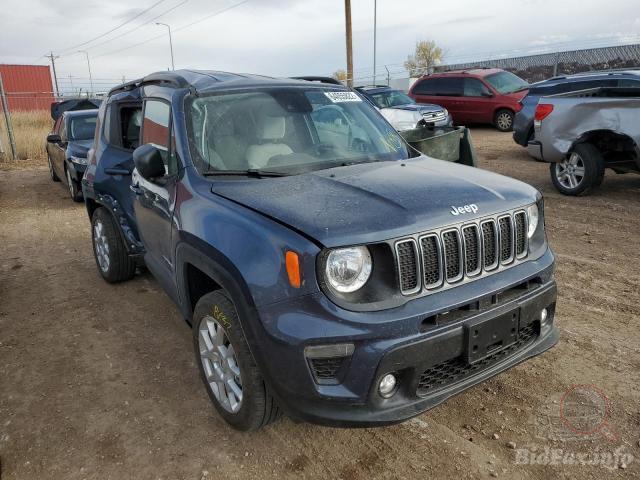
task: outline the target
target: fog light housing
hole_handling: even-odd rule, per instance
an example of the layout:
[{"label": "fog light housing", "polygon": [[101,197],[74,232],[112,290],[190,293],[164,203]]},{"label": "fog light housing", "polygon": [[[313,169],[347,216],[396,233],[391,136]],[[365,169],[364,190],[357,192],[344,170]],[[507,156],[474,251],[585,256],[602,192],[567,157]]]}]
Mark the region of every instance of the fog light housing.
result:
[{"label": "fog light housing", "polygon": [[395,393],[397,382],[396,377],[390,373],[383,376],[380,380],[378,390],[380,395],[384,398],[389,398]]},{"label": "fog light housing", "polygon": [[548,312],[546,308],[541,311],[540,316],[541,325],[546,325],[548,317]]}]

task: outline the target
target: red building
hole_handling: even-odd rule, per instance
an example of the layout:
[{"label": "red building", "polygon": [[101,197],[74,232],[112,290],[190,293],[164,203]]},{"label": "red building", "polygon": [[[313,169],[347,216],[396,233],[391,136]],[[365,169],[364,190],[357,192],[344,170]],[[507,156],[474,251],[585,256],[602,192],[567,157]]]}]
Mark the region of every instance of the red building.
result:
[{"label": "red building", "polygon": [[49,66],[29,65],[18,65],[0,64],[0,74],[2,78],[10,110],[14,111],[37,110],[50,110],[51,103],[55,101],[50,70]]}]

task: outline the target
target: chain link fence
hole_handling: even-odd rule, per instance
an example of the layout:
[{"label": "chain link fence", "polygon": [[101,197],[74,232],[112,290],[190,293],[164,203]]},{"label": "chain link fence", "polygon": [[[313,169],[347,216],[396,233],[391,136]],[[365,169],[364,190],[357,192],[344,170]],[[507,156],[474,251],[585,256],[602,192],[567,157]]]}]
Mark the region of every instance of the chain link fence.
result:
[{"label": "chain link fence", "polygon": [[511,72],[530,82],[540,81],[558,75],[566,75],[595,70],[626,69],[640,67],[640,44],[626,45],[586,49],[489,60],[473,62],[444,65],[436,67],[436,72],[444,71],[475,68],[500,68]]}]

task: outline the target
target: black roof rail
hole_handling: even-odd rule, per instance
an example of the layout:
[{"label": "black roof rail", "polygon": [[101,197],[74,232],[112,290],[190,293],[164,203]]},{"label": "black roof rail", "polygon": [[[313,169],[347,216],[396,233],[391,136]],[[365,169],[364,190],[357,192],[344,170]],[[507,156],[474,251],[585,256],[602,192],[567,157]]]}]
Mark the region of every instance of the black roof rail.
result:
[{"label": "black roof rail", "polygon": [[122,84],[115,87],[114,87],[108,91],[107,96],[117,93],[131,90],[140,86],[142,79],[137,79]]},{"label": "black roof rail", "polygon": [[298,76],[294,77],[290,77],[291,79],[322,83],[344,86],[345,85],[335,78],[323,76]]},{"label": "black roof rail", "polygon": [[364,88],[362,89],[369,88],[390,88],[390,86],[385,84],[386,85],[362,85],[354,87],[355,88]]}]

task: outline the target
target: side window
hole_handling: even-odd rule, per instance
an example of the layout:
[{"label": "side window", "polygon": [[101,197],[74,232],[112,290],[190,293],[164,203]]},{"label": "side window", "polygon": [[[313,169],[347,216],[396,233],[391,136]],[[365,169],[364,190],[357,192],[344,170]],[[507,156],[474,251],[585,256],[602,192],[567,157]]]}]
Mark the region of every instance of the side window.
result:
[{"label": "side window", "polygon": [[640,88],[640,80],[624,79],[619,79],[621,80],[617,80],[617,85],[618,87],[629,88]]},{"label": "side window", "polygon": [[444,96],[461,96],[463,93],[463,86],[464,78],[444,77],[437,80],[440,80],[439,90],[440,91],[439,95]]},{"label": "side window", "polygon": [[488,95],[490,93],[488,89],[480,80],[473,78],[464,78],[464,96],[471,97],[480,97]]},{"label": "side window", "polygon": [[61,121],[59,134],[62,140],[62,141],[66,141],[67,139],[66,123],[67,124],[66,118],[62,117],[61,116]]},{"label": "side window", "polygon": [[423,95],[438,95],[437,90],[437,83],[438,79],[425,79],[421,81],[414,87],[413,92],[414,94]]},{"label": "side window", "polygon": [[140,132],[142,121],[142,108],[138,106],[122,106],[119,113],[120,123],[120,131],[119,133],[122,140],[122,148],[129,150],[133,150],[140,145]]},{"label": "side window", "polygon": [[142,144],[154,144],[161,152],[167,175],[172,175],[176,173],[177,169],[177,165],[176,158],[172,151],[172,139],[170,135],[171,125],[171,114],[170,105],[164,101],[156,100],[147,100],[145,103],[142,124]]},{"label": "side window", "polygon": [[107,143],[112,143],[111,136],[111,123],[112,109],[112,105],[108,105],[105,110],[103,118],[104,120],[102,128],[102,132],[103,136]]}]

